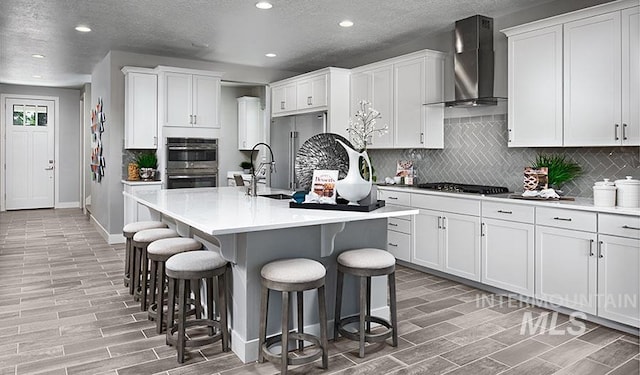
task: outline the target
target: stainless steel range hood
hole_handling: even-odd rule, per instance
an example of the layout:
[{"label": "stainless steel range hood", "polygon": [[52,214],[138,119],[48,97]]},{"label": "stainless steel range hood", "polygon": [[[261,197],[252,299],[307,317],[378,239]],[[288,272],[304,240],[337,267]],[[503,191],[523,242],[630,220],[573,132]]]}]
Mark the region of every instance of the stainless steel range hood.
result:
[{"label": "stainless steel range hood", "polygon": [[455,85],[455,101],[444,102],[447,107],[473,107],[483,105],[495,105],[501,100],[505,100],[506,98],[495,97],[493,93],[494,87],[494,62],[493,39],[493,19],[485,16],[476,15],[455,22],[455,44],[454,63]]}]

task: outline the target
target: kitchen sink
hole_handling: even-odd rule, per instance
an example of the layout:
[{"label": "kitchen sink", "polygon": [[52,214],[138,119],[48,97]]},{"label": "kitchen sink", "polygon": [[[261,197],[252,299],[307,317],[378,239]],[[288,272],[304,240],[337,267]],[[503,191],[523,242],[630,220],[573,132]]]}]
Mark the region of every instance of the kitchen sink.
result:
[{"label": "kitchen sink", "polygon": [[277,193],[279,194],[269,194],[259,195],[260,197],[264,197],[272,199],[281,200],[287,200],[292,198],[292,196],[287,194]]}]

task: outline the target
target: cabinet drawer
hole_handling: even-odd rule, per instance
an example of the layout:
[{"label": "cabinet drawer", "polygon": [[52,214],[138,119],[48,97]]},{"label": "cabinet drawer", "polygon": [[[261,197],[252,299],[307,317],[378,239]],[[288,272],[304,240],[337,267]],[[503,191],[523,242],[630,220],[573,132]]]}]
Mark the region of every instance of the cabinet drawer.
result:
[{"label": "cabinet drawer", "polygon": [[598,214],[598,233],[638,239],[640,238],[640,217],[636,216],[619,215],[611,214]]},{"label": "cabinet drawer", "polygon": [[412,207],[433,210],[456,213],[478,216],[480,215],[480,200],[462,199],[433,195],[416,194],[414,193],[411,197]]},{"label": "cabinet drawer", "polygon": [[532,206],[514,204],[498,202],[486,202],[482,202],[482,216],[487,218],[504,219],[511,221],[514,221],[528,223],[533,223],[535,218],[534,207]]},{"label": "cabinet drawer", "polygon": [[403,218],[399,218],[393,217],[388,219],[388,229],[394,231],[409,234],[411,234],[411,221]]},{"label": "cabinet drawer", "polygon": [[407,192],[401,192],[385,190],[378,190],[379,199],[385,200],[386,204],[398,205],[405,206],[411,206],[411,194]]},{"label": "cabinet drawer", "polygon": [[388,231],[387,246],[387,250],[392,254],[398,259],[405,261],[410,262],[411,254],[411,235],[392,231]]},{"label": "cabinet drawer", "polygon": [[541,207],[536,207],[536,224],[560,228],[571,229],[590,232],[596,232],[597,213],[561,209]]}]

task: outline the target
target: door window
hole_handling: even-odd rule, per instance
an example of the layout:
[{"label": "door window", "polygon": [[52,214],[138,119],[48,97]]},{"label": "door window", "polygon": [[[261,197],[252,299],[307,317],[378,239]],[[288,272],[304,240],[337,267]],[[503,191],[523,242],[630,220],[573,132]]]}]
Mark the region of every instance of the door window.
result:
[{"label": "door window", "polygon": [[13,126],[48,126],[48,106],[35,106],[31,105],[15,104],[13,107]]}]

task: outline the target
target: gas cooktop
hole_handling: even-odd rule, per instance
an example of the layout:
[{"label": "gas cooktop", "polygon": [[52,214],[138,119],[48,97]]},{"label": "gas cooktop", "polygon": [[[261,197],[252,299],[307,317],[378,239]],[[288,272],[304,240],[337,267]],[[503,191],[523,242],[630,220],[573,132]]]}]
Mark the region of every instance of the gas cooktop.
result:
[{"label": "gas cooktop", "polygon": [[505,187],[479,185],[463,184],[447,182],[438,182],[434,183],[422,183],[417,185],[418,188],[426,189],[443,191],[448,192],[458,192],[480,194],[495,194],[508,193],[509,189]]}]

